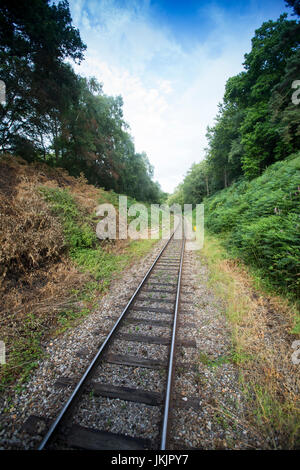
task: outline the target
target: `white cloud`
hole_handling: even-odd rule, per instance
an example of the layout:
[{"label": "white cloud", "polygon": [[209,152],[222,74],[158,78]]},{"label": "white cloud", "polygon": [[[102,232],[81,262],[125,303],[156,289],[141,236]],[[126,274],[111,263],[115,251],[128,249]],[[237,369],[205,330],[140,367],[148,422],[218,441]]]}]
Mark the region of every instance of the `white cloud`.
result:
[{"label": "white cloud", "polygon": [[217,105],[222,99],[226,79],[240,71],[244,53],[250,48],[250,41],[254,27],[243,25],[243,35],[240,27],[233,28],[226,21],[221,10],[210,12],[216,22],[217,26],[202,43],[195,41],[188,54],[168,28],[158,27],[151,18],[149,2],[130,2],[128,8],[118,8],[113,0],[97,1],[71,0],[70,5],[74,23],[79,28],[82,39],[87,45],[86,59],[77,70],[82,74],[97,77],[103,84],[105,94],[122,95],[124,100],[124,116],[131,128],[137,151],[145,151],[155,168],[155,177],[161,184],[164,190],[171,192],[181,180],[192,163],[203,158],[204,154],[206,126],[212,122],[217,110]]}]

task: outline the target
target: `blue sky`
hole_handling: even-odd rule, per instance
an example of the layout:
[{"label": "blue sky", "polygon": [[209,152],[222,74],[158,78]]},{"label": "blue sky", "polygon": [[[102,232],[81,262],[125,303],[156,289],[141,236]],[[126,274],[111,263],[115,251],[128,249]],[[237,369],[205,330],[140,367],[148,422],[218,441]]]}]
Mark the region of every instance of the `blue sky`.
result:
[{"label": "blue sky", "polygon": [[212,125],[217,111],[217,105],[222,100],[226,79],[242,71],[243,55],[250,50],[253,33],[265,21],[278,18],[281,13],[288,12],[284,0],[221,1],[169,0],[69,0],[74,25],[79,28],[81,36],[87,47],[84,61],[76,69],[81,75],[94,76],[102,83],[104,92],[110,95],[122,95],[124,102],[124,117],[130,126],[137,151],[145,151],[155,168],[155,177],[165,191],[171,192],[182,179],[193,162],[198,162],[204,158],[206,143],[205,133],[207,125]]}]

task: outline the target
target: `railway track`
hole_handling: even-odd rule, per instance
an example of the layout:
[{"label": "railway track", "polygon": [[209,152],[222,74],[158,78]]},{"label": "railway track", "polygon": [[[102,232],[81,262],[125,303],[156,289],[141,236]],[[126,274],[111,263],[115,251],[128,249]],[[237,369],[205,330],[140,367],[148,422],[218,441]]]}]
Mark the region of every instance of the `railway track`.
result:
[{"label": "railway track", "polygon": [[[62,387],[71,386],[73,390],[54,421],[44,420],[48,429],[37,449],[64,449],[71,448],[108,450],[167,449],[169,440],[171,412],[173,406],[180,406],[173,389],[176,348],[178,344],[184,347],[195,347],[195,341],[191,339],[177,339],[176,334],[178,326],[185,244],[185,239],[176,240],[173,233],[156,258],[91,361],[78,382],[69,377],[61,377],[57,382],[57,386]],[[110,398],[110,403],[131,402],[145,406],[157,407],[160,413],[159,428],[156,439],[149,439],[139,436],[132,436],[132,432],[120,434],[115,434],[105,430],[77,424],[75,416],[82,401],[88,395]],[[101,380],[101,369],[108,364],[117,366],[126,369],[163,370],[165,374],[164,389],[159,392],[132,388],[106,383]],[[133,344],[140,343],[146,351],[152,345],[162,345],[165,352],[160,359],[151,359],[151,354],[141,355],[115,354],[114,345],[120,340]],[[163,328],[167,333],[163,335],[153,336],[151,331],[157,327]],[[136,328],[134,333],[123,333],[125,324]],[[148,326],[147,334],[138,334],[139,329]]]}]

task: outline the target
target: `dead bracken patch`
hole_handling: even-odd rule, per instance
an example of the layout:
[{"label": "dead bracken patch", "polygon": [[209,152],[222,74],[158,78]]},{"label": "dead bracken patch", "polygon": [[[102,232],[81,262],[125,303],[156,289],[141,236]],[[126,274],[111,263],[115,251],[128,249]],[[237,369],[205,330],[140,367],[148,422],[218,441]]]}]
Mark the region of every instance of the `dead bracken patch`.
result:
[{"label": "dead bracken patch", "polygon": [[0,209],[1,213],[0,226],[0,256],[2,285],[5,280],[12,283],[17,282],[19,275],[29,272],[31,269],[51,260],[57,259],[63,251],[64,243],[61,227],[57,219],[51,214],[51,210],[41,198],[35,190],[35,185],[21,181],[15,188],[16,193],[14,197],[8,196],[2,196],[0,199]]}]

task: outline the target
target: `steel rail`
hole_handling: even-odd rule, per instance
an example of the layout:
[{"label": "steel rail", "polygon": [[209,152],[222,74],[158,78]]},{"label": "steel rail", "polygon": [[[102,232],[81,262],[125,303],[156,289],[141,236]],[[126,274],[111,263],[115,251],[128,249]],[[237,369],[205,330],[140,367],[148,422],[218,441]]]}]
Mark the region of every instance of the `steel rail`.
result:
[{"label": "steel rail", "polygon": [[170,237],[157,256],[149,269],[132,296],[116,322],[87,368],[86,370],[80,379],[68,400],[51,426],[40,444],[37,450],[44,450],[47,444],[52,441],[55,435],[61,427],[71,407],[79,396],[83,390],[84,386],[91,377],[94,369],[98,366],[107,347],[122,320],[135,300],[139,292],[151,273],[157,262],[171,241],[177,228],[177,226]]},{"label": "steel rail", "polygon": [[182,248],[181,248],[180,265],[177,282],[176,299],[174,312],[174,316],[172,334],[172,338],[171,342],[168,369],[167,386],[166,390],[164,411],[162,432],[161,433],[161,437],[160,450],[166,450],[167,439],[168,435],[169,427],[170,401],[171,403],[171,392],[173,381],[174,362],[176,338],[177,324],[180,295],[181,284],[182,270],[184,254],[185,240],[185,236],[183,232]]}]

